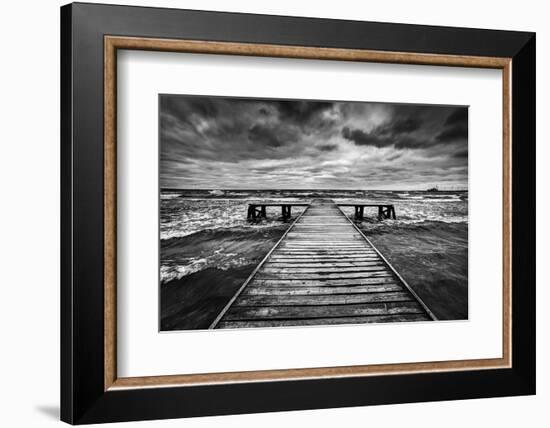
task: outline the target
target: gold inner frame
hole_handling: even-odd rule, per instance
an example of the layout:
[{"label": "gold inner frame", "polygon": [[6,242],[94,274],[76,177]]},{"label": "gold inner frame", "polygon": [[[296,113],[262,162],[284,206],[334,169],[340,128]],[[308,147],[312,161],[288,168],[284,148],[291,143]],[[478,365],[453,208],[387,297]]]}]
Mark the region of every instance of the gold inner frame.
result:
[{"label": "gold inner frame", "polygon": [[[105,391],[113,389],[229,383],[291,380],[321,378],[356,377],[374,375],[509,368],[512,360],[511,349],[512,322],[511,315],[511,222],[512,215],[511,196],[511,58],[448,55],[294,46],[222,42],[105,36],[104,41],[104,387]],[[349,61],[467,67],[501,69],[503,85],[503,294],[503,346],[501,358],[392,364],[362,365],[329,367],[176,375],[119,378],[117,374],[116,267],[116,192],[117,186],[116,151],[116,127],[117,49],[230,55]]]}]

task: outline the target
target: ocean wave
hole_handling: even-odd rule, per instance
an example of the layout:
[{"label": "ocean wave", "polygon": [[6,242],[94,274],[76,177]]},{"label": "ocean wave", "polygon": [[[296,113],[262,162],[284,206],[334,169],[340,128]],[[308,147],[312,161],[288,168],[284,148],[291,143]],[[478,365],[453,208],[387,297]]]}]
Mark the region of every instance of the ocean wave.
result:
[{"label": "ocean wave", "polygon": [[[394,204],[397,222],[419,223],[425,221],[439,221],[447,223],[468,222],[468,192],[446,192],[436,195],[430,193],[373,191],[282,191],[225,191],[216,198],[212,198],[209,191],[162,191],[161,198],[160,240],[166,240],[185,237],[201,231],[239,228],[248,229],[263,229],[281,226],[280,207],[267,207],[267,218],[257,223],[251,223],[247,221],[248,204],[259,201],[275,203],[290,202],[302,203],[311,201],[315,197],[330,197],[338,204],[360,202],[366,204]],[[377,207],[365,208],[365,215],[367,219],[377,220]],[[353,219],[354,207],[342,207],[343,211]],[[304,207],[292,207],[294,217],[306,208]],[[246,197],[233,197],[232,193],[239,193]],[[312,193],[312,198],[304,197]]]},{"label": "ocean wave", "polygon": [[178,198],[181,196],[179,193],[161,193],[160,198],[162,200],[169,200],[173,199]]},{"label": "ocean wave", "polygon": [[[160,240],[166,240],[184,237],[205,230],[213,230],[239,228],[247,228],[258,229],[276,227],[281,226],[280,215],[280,209],[276,207],[267,207],[267,218],[255,223],[250,223],[247,219],[247,214],[249,199],[214,199],[179,198],[164,200],[161,204]],[[305,207],[293,207],[293,216],[298,215]],[[281,200],[270,199],[274,203]]]},{"label": "ocean wave", "polygon": [[[439,217],[436,216],[430,217],[429,216],[425,218],[407,218],[392,220],[390,224],[395,224],[396,226],[405,225],[421,225],[431,223],[458,224],[463,223],[467,223],[467,219],[461,216],[457,216]],[[382,224],[384,222],[378,222],[378,224]],[[386,225],[390,223],[386,222]]]},{"label": "ocean wave", "polygon": [[[445,201],[436,203],[427,203],[423,201],[411,201],[408,203],[397,203],[390,201],[386,203],[393,203],[397,220],[391,220],[391,223],[395,222],[418,223],[426,221],[438,221],[446,223],[459,223],[468,221],[468,216],[467,203],[463,201],[453,201],[456,203],[450,203]],[[376,207],[367,207],[364,212],[365,220],[378,223],[378,212]],[[354,207],[341,207],[343,212],[352,219],[354,218]]]},{"label": "ocean wave", "polygon": [[182,259],[175,261],[163,261],[160,269],[161,279],[161,283],[165,283],[177,279],[211,268],[226,270],[246,265],[251,262],[244,257],[236,257],[237,253],[223,253],[220,251],[215,251],[212,255],[204,257]]},{"label": "ocean wave", "polygon": [[378,221],[376,217],[364,219],[361,221],[355,221],[352,215],[347,215],[350,219],[359,224],[367,224],[376,227],[398,227],[404,225],[422,225],[430,223],[455,224],[459,224],[462,223],[467,224],[468,220],[462,216],[449,216],[445,217],[433,216],[428,216],[421,218],[415,218],[399,217],[395,220],[390,220]]},{"label": "ocean wave", "polygon": [[255,223],[250,223],[245,220],[236,220],[232,222],[221,221],[217,224],[213,224],[213,222],[208,220],[201,223],[195,224],[193,226],[187,225],[181,228],[175,227],[165,231],[161,231],[160,239],[164,241],[179,238],[187,237],[206,230],[211,231],[231,231],[251,229],[264,229],[277,228],[281,226],[282,222],[276,218],[271,220],[265,220]]},{"label": "ocean wave", "polygon": [[238,269],[249,265],[253,268],[258,262],[259,256],[271,248],[284,232],[286,226],[284,223],[270,230],[244,227],[221,230],[206,230],[191,236],[161,242],[161,264],[160,271],[162,284],[193,274],[210,269],[223,271],[231,269]]},{"label": "ocean wave", "polygon": [[[459,235],[465,237],[467,246],[467,237],[468,223],[463,221],[458,220],[454,222],[450,221],[446,222],[429,220],[424,221],[398,221],[370,223],[357,223],[358,227],[362,230],[369,239],[381,235],[390,235],[396,237],[402,237],[404,241],[401,246],[407,247],[407,238],[413,239],[421,235],[428,239],[435,236],[445,236],[454,241]],[[413,253],[415,248],[410,248]]]}]

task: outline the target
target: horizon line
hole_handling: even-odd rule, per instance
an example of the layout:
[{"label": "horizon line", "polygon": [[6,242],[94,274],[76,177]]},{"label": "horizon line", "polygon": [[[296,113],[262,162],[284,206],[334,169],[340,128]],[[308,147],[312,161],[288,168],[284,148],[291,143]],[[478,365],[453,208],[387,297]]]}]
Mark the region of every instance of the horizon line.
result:
[{"label": "horizon line", "polygon": [[[213,188],[188,188],[166,187],[158,187],[162,190],[184,190],[207,191],[217,190],[222,191],[428,191],[428,189],[402,189],[404,188],[387,189],[373,188],[365,189],[341,188],[343,189],[333,188],[318,188],[314,189],[308,188],[221,188],[217,187]],[[438,187],[438,191],[468,191],[468,185],[464,188],[452,189],[440,188],[442,186]]]}]

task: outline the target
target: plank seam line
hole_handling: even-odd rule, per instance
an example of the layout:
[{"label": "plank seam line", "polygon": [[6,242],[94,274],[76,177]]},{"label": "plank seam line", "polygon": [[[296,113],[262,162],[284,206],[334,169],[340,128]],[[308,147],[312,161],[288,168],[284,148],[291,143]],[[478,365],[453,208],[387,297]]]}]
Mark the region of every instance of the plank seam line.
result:
[{"label": "plank seam line", "polygon": [[[328,297],[336,295],[349,295],[362,296],[376,294],[399,293],[408,294],[407,290],[382,290],[380,291],[361,291],[337,293],[330,293],[329,292],[330,296],[326,296],[327,293],[311,293],[307,294],[291,295],[290,297],[294,298],[311,297],[321,297],[325,296]],[[266,294],[245,294],[246,297],[251,298],[266,298],[271,297],[274,295]],[[290,287],[267,287],[271,290],[275,290],[280,289],[284,290]],[[257,288],[252,288],[252,290],[262,290],[266,287],[259,287]],[[308,287],[301,286],[303,287],[295,287],[300,289],[303,288],[307,289]],[[379,288],[377,285],[371,288]],[[345,287],[348,288],[355,288],[353,287]]]},{"label": "plank seam line", "polygon": [[[298,308],[305,308],[321,306],[343,306],[350,307],[354,306],[383,305],[390,303],[400,303],[407,302],[418,303],[414,298],[410,297],[407,299],[385,300],[379,301],[374,301],[358,303],[312,303],[304,304],[306,303],[290,304],[243,304],[236,307],[241,308],[256,309],[265,308],[283,308],[287,307]],[[331,295],[327,297],[332,297],[335,295]],[[325,297],[323,296],[314,296],[317,297]],[[310,295],[305,297],[311,297]]]},{"label": "plank seam line", "polygon": [[243,284],[237,291],[234,295],[218,315],[209,327],[209,329],[214,329],[229,309],[244,290],[248,285],[260,269],[269,258],[274,251],[280,244],[284,239],[292,228],[295,226],[298,221],[309,208],[309,204],[303,212],[298,216],[277,242],[266,255],[249,276]]},{"label": "plank seam line", "polygon": [[349,217],[337,206],[342,213],[348,220],[352,225],[363,237],[367,241],[386,264],[389,268],[403,284],[408,290],[418,301],[425,310],[431,319],[437,322],[437,318],[420,297],[410,286],[404,279],[395,269],[391,264],[376,247]]},{"label": "plank seam line", "polygon": [[[387,317],[392,317],[410,315],[417,315],[426,317],[428,315],[423,313],[417,312],[403,312],[396,314],[368,314],[360,315],[324,316],[307,317],[295,318],[247,318],[227,320],[222,321],[222,323],[254,322],[289,321],[315,320],[322,319],[335,319],[358,318],[364,318]],[[324,325],[320,325],[321,327]]]}]

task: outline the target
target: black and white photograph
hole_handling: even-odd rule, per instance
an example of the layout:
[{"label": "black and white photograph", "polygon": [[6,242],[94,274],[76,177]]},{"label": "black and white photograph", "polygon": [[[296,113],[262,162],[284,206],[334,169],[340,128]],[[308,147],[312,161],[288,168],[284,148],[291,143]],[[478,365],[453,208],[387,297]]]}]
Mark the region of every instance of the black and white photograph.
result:
[{"label": "black and white photograph", "polygon": [[468,320],[468,106],[460,106],[314,100],[272,99],[159,94],[160,212],[160,330],[225,329],[454,320]]}]

